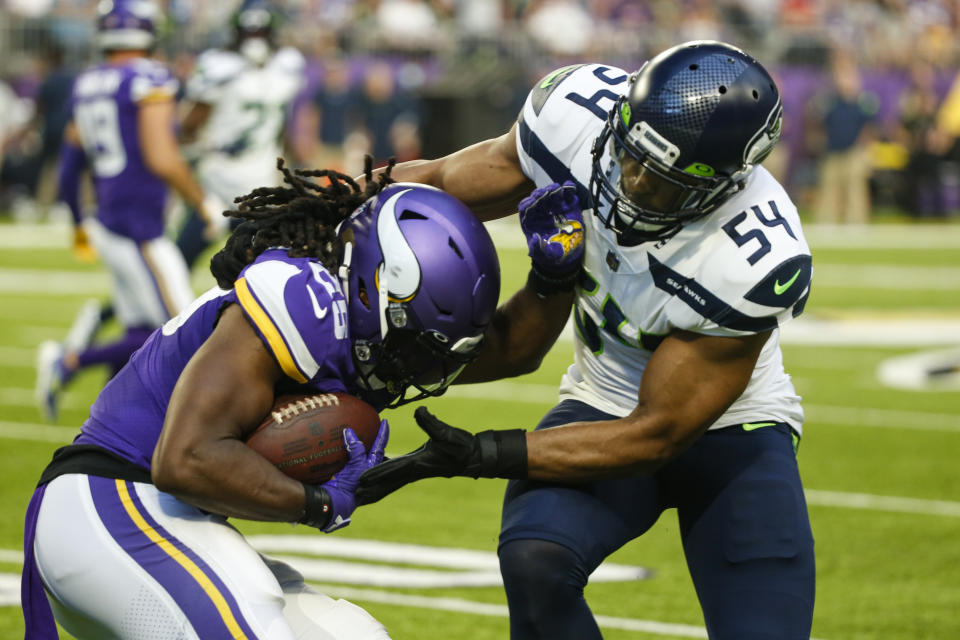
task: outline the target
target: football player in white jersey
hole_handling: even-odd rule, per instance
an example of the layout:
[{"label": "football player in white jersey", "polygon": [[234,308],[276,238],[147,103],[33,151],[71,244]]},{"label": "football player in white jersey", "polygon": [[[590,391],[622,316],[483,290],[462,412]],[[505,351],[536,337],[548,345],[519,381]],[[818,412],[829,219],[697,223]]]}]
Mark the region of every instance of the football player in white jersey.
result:
[{"label": "football player in white jersey", "polygon": [[[438,185],[463,200],[485,219],[507,215],[533,185],[545,196],[573,188],[584,207],[586,252],[579,282],[551,295],[574,303],[575,359],[561,381],[559,402],[530,434],[520,429],[472,433],[447,425],[420,407],[415,416],[430,438],[420,449],[367,471],[361,479],[359,500],[370,503],[411,481],[434,476],[509,477],[498,552],[510,611],[511,639],[602,637],[582,592],[589,576],[607,555],[646,532],[667,508],[676,507],[684,551],[711,639],[807,639],[811,630],[815,585],[813,539],[795,454],[804,418],[799,398],[782,364],[778,327],[801,313],[811,288],[812,261],[796,209],[781,185],[760,165],[780,136],[782,108],[776,83],[756,59],[728,44],[698,40],[663,51],[634,73],[598,64],[573,65],[548,74],[530,92],[517,123],[505,134],[435,160],[397,165],[396,178]],[[464,383],[503,377],[496,364],[480,359],[459,378]]]},{"label": "football player in white jersey", "polygon": [[[283,153],[282,142],[291,105],[304,84],[305,59],[299,51],[289,46],[277,48],[274,44],[277,16],[270,4],[261,0],[246,0],[233,17],[234,41],[230,48],[207,50],[198,57],[195,70],[186,83],[186,100],[190,105],[182,122],[181,137],[188,145],[189,153],[197,157],[197,174],[206,191],[215,195],[228,207],[235,208],[234,199],[246,193],[251,185],[275,186],[280,184],[275,162]],[[187,217],[177,243],[188,263],[192,264],[214,238],[205,233],[200,221],[192,213]],[[226,219],[221,217],[221,227],[226,227]]]}]

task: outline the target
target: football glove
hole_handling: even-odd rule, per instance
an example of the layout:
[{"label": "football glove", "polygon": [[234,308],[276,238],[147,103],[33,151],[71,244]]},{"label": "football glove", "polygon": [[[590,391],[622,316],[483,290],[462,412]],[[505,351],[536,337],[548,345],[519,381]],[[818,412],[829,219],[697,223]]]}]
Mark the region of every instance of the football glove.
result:
[{"label": "football glove", "polygon": [[320,485],[305,485],[306,493],[306,504],[305,515],[299,522],[319,528],[328,533],[347,526],[358,503],[355,496],[358,480],[363,472],[383,462],[385,447],[389,437],[389,428],[387,420],[382,420],[377,434],[368,453],[353,430],[349,427],[344,430],[344,440],[349,456],[348,464],[328,481]]},{"label": "football glove", "polygon": [[202,208],[200,215],[205,222],[205,227],[203,233],[203,237],[207,242],[212,243],[220,239],[228,229],[230,217],[223,214],[229,209],[219,197],[212,193],[207,193],[203,201]]},{"label": "football glove", "polygon": [[562,184],[555,183],[536,189],[519,203],[519,215],[521,227],[526,237],[529,255],[532,263],[531,275],[538,293],[545,294],[571,290],[575,284],[583,261],[584,245],[584,230],[582,210],[574,183],[568,181]]},{"label": "football glove", "polygon": [[86,263],[95,263],[97,258],[97,253],[91,244],[87,232],[80,226],[74,227],[73,248],[73,252],[74,256],[78,261]]},{"label": "football glove", "polygon": [[414,416],[417,424],[430,437],[421,447],[405,455],[387,460],[380,464],[363,472],[360,477],[355,496],[359,505],[376,502],[410,482],[432,477],[517,478],[525,477],[527,472],[527,455],[525,433],[523,429],[507,430],[490,430],[474,434],[447,424],[434,416],[423,406],[416,408]]}]

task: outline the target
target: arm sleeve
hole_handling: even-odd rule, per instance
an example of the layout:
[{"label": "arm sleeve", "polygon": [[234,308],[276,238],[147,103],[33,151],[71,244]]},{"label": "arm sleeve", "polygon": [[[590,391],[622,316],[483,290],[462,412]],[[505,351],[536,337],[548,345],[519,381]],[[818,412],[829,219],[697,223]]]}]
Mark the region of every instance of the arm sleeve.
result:
[{"label": "arm sleeve", "polygon": [[58,198],[66,204],[70,210],[75,227],[82,223],[82,211],[80,206],[79,197],[80,178],[82,171],[86,164],[86,157],[82,148],[70,143],[64,143],[61,147],[59,161]]}]

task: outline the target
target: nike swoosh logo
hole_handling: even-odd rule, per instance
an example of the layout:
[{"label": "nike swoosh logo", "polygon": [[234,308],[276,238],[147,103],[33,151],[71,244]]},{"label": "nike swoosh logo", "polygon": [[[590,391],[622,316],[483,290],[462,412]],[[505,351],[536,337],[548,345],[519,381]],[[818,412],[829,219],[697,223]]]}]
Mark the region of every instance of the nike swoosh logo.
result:
[{"label": "nike swoosh logo", "polygon": [[308,285],[307,290],[312,303],[313,309],[315,315],[318,320],[322,320],[327,314],[329,309],[325,307],[321,308],[315,294],[312,289]]},{"label": "nike swoosh logo", "polygon": [[801,273],[801,269],[798,269],[792,277],[788,281],[783,284],[780,284],[779,280],[776,280],[774,284],[774,292],[776,295],[780,295],[790,288],[797,279]]},{"label": "nike swoosh logo", "polygon": [[564,68],[558,69],[549,75],[543,80],[539,86],[540,89],[545,89],[551,86],[554,82],[557,77],[569,69],[571,67],[562,67]]},{"label": "nike swoosh logo", "polygon": [[772,422],[761,422],[759,423],[744,423],[741,425],[744,431],[750,431],[765,427],[774,426],[778,423]]}]

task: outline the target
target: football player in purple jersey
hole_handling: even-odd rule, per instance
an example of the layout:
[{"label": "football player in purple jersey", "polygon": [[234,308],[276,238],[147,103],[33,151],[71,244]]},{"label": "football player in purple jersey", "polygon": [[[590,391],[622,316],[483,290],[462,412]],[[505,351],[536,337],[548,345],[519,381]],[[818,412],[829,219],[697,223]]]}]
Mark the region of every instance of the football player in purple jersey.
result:
[{"label": "football player in purple jersey", "polygon": [[[74,83],[70,107],[71,115],[61,152],[59,196],[72,211],[75,226],[74,245],[78,253],[88,252],[91,242],[112,274],[113,286],[113,309],[125,332],[113,343],[89,346],[100,317],[86,306],[65,343],[50,341],[42,344],[38,356],[37,396],[42,410],[50,420],[56,418],[58,393],[81,368],[105,364],[113,375],[156,327],[178,313],[193,298],[188,271],[178,249],[164,236],[167,194],[171,188],[187,203],[203,212],[209,221],[223,210],[214,198],[206,198],[180,152],[175,135],[175,94],[179,84],[168,68],[149,56],[156,40],[157,7],[151,0],[114,0],[98,5],[97,41],[104,60],[81,74]],[[85,168],[91,173],[96,197],[96,215],[84,218],[80,201],[80,177]]]},{"label": "football player in purple jersey", "polygon": [[[350,455],[346,468],[320,486],[292,480],[243,443],[281,394],[295,392],[345,392],[360,396],[380,410],[441,393],[481,351],[521,350],[525,362],[537,356],[533,331],[556,337],[567,315],[549,316],[548,281],[531,280],[499,308],[500,272],[494,244],[483,225],[465,205],[437,188],[373,178],[368,158],[365,187],[333,171],[289,171],[280,164],[286,186],[260,188],[241,198],[236,216],[243,220],[210,264],[218,284],[153,333],[99,395],[73,444],[58,450],[42,475],[27,512],[22,600],[28,640],[55,637],[54,618],[76,638],[317,638],[364,640],[389,638],[382,625],[357,606],[316,593],[290,566],[261,556],[228,522],[228,518],[300,523],[328,532],[347,525],[356,505],[354,490],[360,473],[381,461],[389,430],[385,419],[369,452],[348,428],[343,436]],[[546,248],[539,269],[577,270],[577,257],[535,237]],[[536,225],[544,236],[560,222],[545,204]],[[571,247],[582,239],[575,228],[558,231]],[[506,327],[528,328],[529,334],[505,332]]]}]

